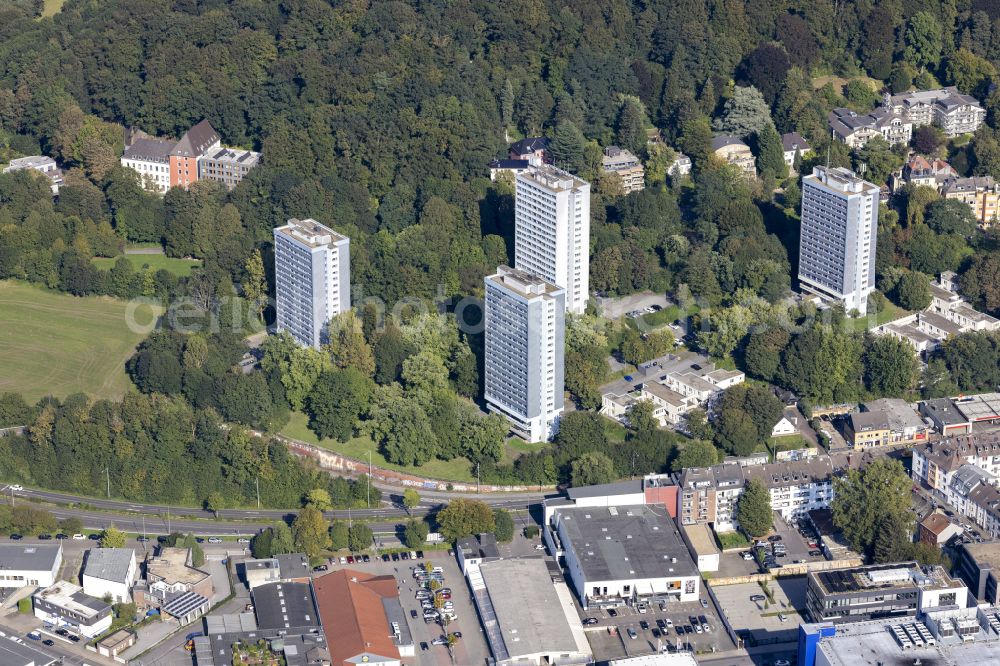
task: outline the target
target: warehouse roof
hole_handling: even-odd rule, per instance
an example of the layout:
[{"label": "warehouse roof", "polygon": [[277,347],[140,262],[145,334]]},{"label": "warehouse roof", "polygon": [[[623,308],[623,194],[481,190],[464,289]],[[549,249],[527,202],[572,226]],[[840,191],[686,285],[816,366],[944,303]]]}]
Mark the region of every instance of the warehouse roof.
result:
[{"label": "warehouse roof", "polygon": [[130,548],[93,548],[89,552],[82,575],[118,583],[127,583],[129,571],[134,563],[134,550]]}]

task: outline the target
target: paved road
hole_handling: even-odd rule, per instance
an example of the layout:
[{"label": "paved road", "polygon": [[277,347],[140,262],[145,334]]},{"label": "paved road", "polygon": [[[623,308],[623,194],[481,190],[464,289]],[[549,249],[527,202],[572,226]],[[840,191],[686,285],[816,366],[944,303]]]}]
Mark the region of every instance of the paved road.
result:
[{"label": "paved road", "polygon": [[[125,513],[194,518],[215,518],[211,511],[190,507],[181,507],[88,497],[38,489],[27,488],[15,492],[15,497],[26,497],[61,505],[85,505],[90,508]],[[421,493],[421,504],[412,511],[415,516],[435,512],[452,499],[461,496],[479,498],[494,508],[527,509],[540,503],[543,493],[529,493],[513,496],[507,493],[496,494],[464,495],[435,492]],[[402,506],[402,496],[397,487],[394,494],[386,494],[384,500],[377,508],[327,511],[325,515],[330,519],[367,518],[405,518],[407,514]],[[285,518],[299,510],[295,508],[286,510],[276,509],[224,509],[219,511],[218,520],[263,521],[270,523]]]}]

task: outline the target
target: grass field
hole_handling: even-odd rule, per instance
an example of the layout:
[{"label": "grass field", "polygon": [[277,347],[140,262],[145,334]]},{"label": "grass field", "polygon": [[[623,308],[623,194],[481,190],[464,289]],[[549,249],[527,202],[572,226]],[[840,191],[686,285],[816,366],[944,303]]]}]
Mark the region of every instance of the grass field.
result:
[{"label": "grass field", "polygon": [[293,411],[289,424],[281,430],[280,434],[328,449],[359,461],[368,461],[369,450],[372,454],[371,461],[373,465],[381,468],[401,471],[425,477],[449,481],[474,482],[475,478],[474,470],[470,470],[471,464],[466,458],[458,458],[448,461],[434,459],[419,467],[407,467],[388,463],[371,440],[366,437],[356,437],[345,443],[330,439],[320,441],[308,427],[308,420],[305,414]]},{"label": "grass field", "polygon": [[[64,397],[75,392],[83,392],[93,397],[120,398],[130,384],[123,365],[145,334],[130,330],[126,323],[126,302],[104,297],[74,297],[16,281],[0,281],[0,391],[18,391],[31,403],[46,395]],[[145,306],[135,317],[143,324],[149,322],[151,314]]]},{"label": "grass field", "polygon": [[[173,258],[158,254],[129,254],[124,255],[133,265],[136,270],[142,270],[148,267],[155,271],[160,269],[164,269],[179,277],[185,277],[190,275],[193,268],[201,265],[201,261],[196,259]],[[96,258],[92,260],[95,266],[103,270],[110,270],[117,261],[117,257],[112,258]]]},{"label": "grass field", "polygon": [[60,11],[63,5],[65,0],[44,0],[42,15],[44,17],[49,17],[54,15]]},{"label": "grass field", "polygon": [[852,327],[855,331],[862,331],[882,325],[894,320],[910,314],[910,312],[886,300],[884,309],[873,319],[869,316],[861,317],[847,320],[848,325]]}]

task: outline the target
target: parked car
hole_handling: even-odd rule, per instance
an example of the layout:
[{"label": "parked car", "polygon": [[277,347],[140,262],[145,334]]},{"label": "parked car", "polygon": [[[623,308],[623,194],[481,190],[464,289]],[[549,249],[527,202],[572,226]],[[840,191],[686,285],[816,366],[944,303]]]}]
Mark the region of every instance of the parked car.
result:
[{"label": "parked car", "polygon": [[328,571],[328,566],[324,564],[323,565],[319,565],[313,568],[314,573],[315,572],[323,572]]},{"label": "parked car", "polygon": [[589,626],[590,625],[595,625],[599,623],[599,622],[598,618],[594,617],[588,617],[583,620],[583,625]]},{"label": "parked car", "polygon": [[786,622],[788,618],[787,617],[787,616],[782,613],[779,613],[778,617],[781,622]]},{"label": "parked car", "polygon": [[54,537],[58,540],[64,540],[69,538],[68,535],[67,535],[63,533],[59,533]]},{"label": "parked car", "polygon": [[241,537],[237,539],[237,542],[243,544],[248,544],[250,543],[250,539],[245,537]]},{"label": "parked car", "polygon": [[627,631],[629,638],[635,640],[637,637],[637,633],[633,627],[628,627]]},{"label": "parked car", "polygon": [[342,556],[339,559],[339,561],[341,565],[345,565],[347,564],[347,560],[346,557]]},{"label": "parked car", "polygon": [[354,557],[350,555],[348,556],[347,557],[347,564],[353,564],[355,561]]},{"label": "parked car", "polygon": [[424,559],[424,555],[423,551],[418,551],[420,550],[416,551],[417,559]]},{"label": "parked car", "polygon": [[208,542],[212,544],[217,544],[222,543],[222,539],[218,537],[209,537]]},{"label": "parked car", "polygon": [[631,375],[626,375],[622,378],[627,382],[631,382],[634,381],[634,377]]},{"label": "parked car", "polygon": [[136,541],[141,543],[145,543],[150,541],[149,537],[141,535],[136,538]]},{"label": "parked car", "polygon": [[755,602],[763,602],[766,598],[764,595],[760,594],[755,594],[750,596],[750,601]]},{"label": "parked car", "polygon": [[70,634],[68,637],[71,642],[77,643],[81,640],[80,636],[74,634]]},{"label": "parked car", "polygon": [[364,554],[362,558],[364,563],[369,563],[371,560],[370,556],[368,554]]},{"label": "parked car", "polygon": [[425,651],[429,650],[429,646],[427,642],[420,642],[420,647],[421,651]]},{"label": "parked car", "polygon": [[612,608],[607,610],[609,617],[617,617],[618,614],[616,610]]},{"label": "parked car", "polygon": [[54,645],[54,641],[51,639],[46,639],[42,641],[43,646],[44,645],[50,647]]},{"label": "parked car", "polygon": [[639,624],[641,629],[645,631],[649,629],[649,623],[645,620],[641,620]]},{"label": "parked car", "polygon": [[16,541],[20,540],[24,537],[22,535],[14,533],[16,534],[10,534],[10,539]]},{"label": "parked car", "polygon": [[12,491],[19,492],[23,491],[23,486],[18,484],[11,484],[8,489]]},{"label": "parked car", "polygon": [[383,554],[381,558],[383,562],[389,562],[390,560],[390,556],[387,554]]},{"label": "parked car", "polygon": [[41,635],[40,632],[36,631],[31,631],[26,634],[26,635],[29,639],[37,641],[41,639]]},{"label": "parked car", "polygon": [[462,634],[460,631],[456,631],[451,633],[451,635],[457,639],[461,639],[462,638]]},{"label": "parked car", "polygon": [[38,537],[39,540],[50,540],[53,538],[51,534],[39,534]]},{"label": "parked car", "polygon": [[782,540],[782,537],[779,535],[773,535],[769,537],[768,536],[768,541],[774,543]]},{"label": "parked car", "polygon": [[701,604],[703,608],[708,608],[708,604],[707,600],[703,599],[700,599]]},{"label": "parked car", "polygon": [[808,551],[808,555],[814,557],[818,556],[822,556],[822,552],[819,550],[814,550],[816,549]]},{"label": "parked car", "polygon": [[432,640],[433,645],[443,646],[448,644],[447,638],[443,636]]},{"label": "parked car", "polygon": [[662,619],[657,619],[656,622],[657,627],[662,630],[666,628],[666,624],[664,620]]},{"label": "parked car", "polygon": [[399,561],[400,558],[398,553],[392,553],[391,556],[391,560],[394,561]]}]

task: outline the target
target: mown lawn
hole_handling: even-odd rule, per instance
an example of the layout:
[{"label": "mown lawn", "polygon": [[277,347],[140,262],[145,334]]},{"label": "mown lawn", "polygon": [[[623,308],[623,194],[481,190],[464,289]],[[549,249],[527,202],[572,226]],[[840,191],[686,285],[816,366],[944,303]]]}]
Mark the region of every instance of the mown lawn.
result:
[{"label": "mown lawn", "polygon": [[[154,271],[164,269],[179,277],[185,277],[190,275],[193,268],[201,265],[201,261],[196,259],[188,259],[168,257],[161,254],[129,254],[124,256],[132,263],[135,270],[144,270],[148,267]],[[95,266],[103,270],[109,270],[114,266],[118,258],[96,258],[92,260]]]},{"label": "mown lawn", "polygon": [[[107,297],[75,297],[21,282],[0,280],[0,391],[19,391],[30,403],[48,394],[61,398],[76,392],[83,392],[93,397],[116,399],[122,397],[130,384],[124,365],[146,333],[131,330],[127,322],[126,302]],[[146,305],[135,314],[139,324],[148,324],[155,315]]]},{"label": "mown lawn", "polygon": [[308,427],[308,417],[300,412],[293,412],[289,423],[281,430],[280,434],[312,444],[360,461],[367,461],[370,451],[372,464],[377,467],[407,472],[416,475],[447,481],[475,482],[475,471],[465,457],[447,461],[433,459],[424,465],[417,467],[409,467],[392,464],[386,461],[369,437],[356,437],[344,443],[331,439],[319,440]]},{"label": "mown lawn", "polygon": [[884,309],[874,317],[869,316],[846,320],[855,331],[864,331],[879,326],[908,315],[910,311],[904,309],[887,300]]}]

